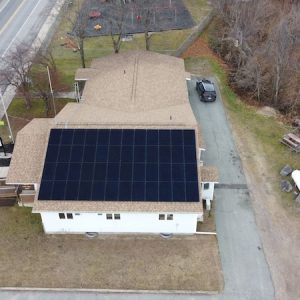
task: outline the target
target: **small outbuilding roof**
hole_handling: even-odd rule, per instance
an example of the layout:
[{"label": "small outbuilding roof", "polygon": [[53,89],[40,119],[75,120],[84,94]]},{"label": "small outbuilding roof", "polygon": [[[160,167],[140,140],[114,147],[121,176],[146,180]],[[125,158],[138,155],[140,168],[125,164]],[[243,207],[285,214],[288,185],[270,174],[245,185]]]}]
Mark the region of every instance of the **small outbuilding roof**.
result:
[{"label": "small outbuilding roof", "polygon": [[210,166],[205,166],[201,168],[201,181],[204,182],[218,182],[219,178],[218,169],[216,167]]}]

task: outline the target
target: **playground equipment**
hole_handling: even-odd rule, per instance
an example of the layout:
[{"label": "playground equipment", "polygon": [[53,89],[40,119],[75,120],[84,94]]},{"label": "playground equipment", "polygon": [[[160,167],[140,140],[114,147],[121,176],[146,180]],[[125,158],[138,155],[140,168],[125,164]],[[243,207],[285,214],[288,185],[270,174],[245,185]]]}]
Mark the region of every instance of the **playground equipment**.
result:
[{"label": "playground equipment", "polygon": [[101,30],[102,26],[100,24],[96,24],[94,27],[95,30],[97,31]]},{"label": "playground equipment", "polygon": [[92,19],[96,19],[100,17],[101,16],[101,12],[96,8],[93,8],[89,13],[89,18]]}]

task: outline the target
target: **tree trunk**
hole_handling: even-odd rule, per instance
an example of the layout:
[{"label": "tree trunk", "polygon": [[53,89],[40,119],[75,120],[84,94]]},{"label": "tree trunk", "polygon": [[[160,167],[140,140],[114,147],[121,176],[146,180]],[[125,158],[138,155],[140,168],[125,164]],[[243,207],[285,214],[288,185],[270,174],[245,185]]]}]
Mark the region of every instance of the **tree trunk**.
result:
[{"label": "tree trunk", "polygon": [[149,36],[149,32],[147,31],[145,31],[145,38],[146,50],[149,51],[150,49],[150,40],[151,36]]},{"label": "tree trunk", "polygon": [[45,107],[46,116],[49,117],[50,107],[49,98],[47,93],[45,92],[41,92],[41,95],[44,101]]},{"label": "tree trunk", "polygon": [[276,107],[278,103],[279,85],[280,87],[280,67],[278,63],[276,66],[276,77],[275,88],[274,103]]},{"label": "tree trunk", "polygon": [[31,100],[32,96],[31,98],[31,94],[30,92],[25,90],[24,92],[24,96],[26,105],[26,108],[29,110],[32,106]]},{"label": "tree trunk", "polygon": [[79,40],[79,46],[80,56],[81,60],[82,68],[85,68],[86,67],[85,62],[84,44],[84,40],[85,39],[81,38]]},{"label": "tree trunk", "polygon": [[123,34],[118,34],[118,37],[116,41],[113,35],[111,35],[113,43],[114,50],[115,54],[118,54],[120,50],[121,44],[121,35]]},{"label": "tree trunk", "polygon": [[148,9],[145,16],[144,26],[144,30],[145,42],[146,50],[149,51],[150,49],[150,40],[151,36],[149,34],[150,21],[151,13],[149,9]]},{"label": "tree trunk", "polygon": [[260,103],[260,84],[261,80],[260,71],[258,65],[256,65],[256,87],[257,95],[257,99]]}]

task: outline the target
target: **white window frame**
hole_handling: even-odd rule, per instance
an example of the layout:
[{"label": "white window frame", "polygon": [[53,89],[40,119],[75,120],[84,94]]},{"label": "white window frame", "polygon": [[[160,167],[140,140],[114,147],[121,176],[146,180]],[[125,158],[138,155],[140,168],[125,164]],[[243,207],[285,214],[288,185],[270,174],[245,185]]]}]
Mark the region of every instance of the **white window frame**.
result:
[{"label": "white window frame", "polygon": [[121,220],[121,214],[119,213],[106,213],[106,219],[109,220]]},{"label": "white window frame", "polygon": [[[208,182],[204,183],[203,184],[203,189],[205,190],[209,190],[210,188],[210,183],[206,183]],[[207,186],[207,187],[206,188],[206,186]]]},{"label": "white window frame", "polygon": [[106,219],[109,220],[113,220],[113,214],[111,213],[106,213]]},{"label": "white window frame", "polygon": [[116,213],[115,215],[114,213],[114,220],[121,220],[121,214],[120,213]]},{"label": "white window frame", "polygon": [[173,220],[174,219],[174,215],[172,214],[167,214],[166,220]]},{"label": "white window frame", "polygon": [[159,214],[158,218],[160,222],[161,221],[166,220],[166,218],[165,214]]},{"label": "white window frame", "polygon": [[65,213],[58,213],[59,219],[66,219],[66,217]]}]

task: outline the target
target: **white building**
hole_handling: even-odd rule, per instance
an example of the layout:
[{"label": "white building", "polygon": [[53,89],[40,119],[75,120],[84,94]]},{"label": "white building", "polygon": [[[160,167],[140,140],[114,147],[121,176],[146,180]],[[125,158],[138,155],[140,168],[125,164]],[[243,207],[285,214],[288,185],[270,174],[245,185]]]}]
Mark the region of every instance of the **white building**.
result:
[{"label": "white building", "polygon": [[139,51],[124,53],[94,60],[89,69],[79,69],[76,74],[76,81],[82,81],[85,85],[80,103],[70,103],[53,119],[35,119],[22,129],[18,134],[7,180],[7,184],[17,184],[24,188],[21,194],[21,204],[33,206],[33,213],[40,213],[45,233],[83,233],[87,232],[110,233],[161,233],[192,234],[196,232],[197,222],[203,220],[202,198],[206,200],[207,208],[213,198],[214,185],[217,181],[217,174],[214,168],[202,168],[199,159],[198,149],[203,148],[199,128],[189,103],[183,60],[173,57],[150,52]]}]

